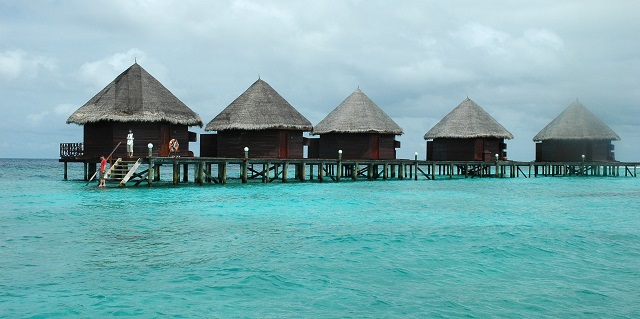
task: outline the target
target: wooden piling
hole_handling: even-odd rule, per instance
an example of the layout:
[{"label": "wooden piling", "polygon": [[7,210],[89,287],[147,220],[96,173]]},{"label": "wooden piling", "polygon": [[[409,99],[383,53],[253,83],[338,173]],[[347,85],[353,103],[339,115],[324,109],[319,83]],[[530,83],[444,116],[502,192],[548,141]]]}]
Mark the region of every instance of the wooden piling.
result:
[{"label": "wooden piling", "polygon": [[284,162],[284,164],[282,164],[282,182],[285,183],[287,182],[287,172],[289,169],[289,162]]},{"label": "wooden piling", "polygon": [[220,183],[225,184],[227,183],[227,172],[228,162],[224,162],[218,165],[218,174]]},{"label": "wooden piling", "polygon": [[248,161],[246,158],[241,164],[241,179],[242,183],[247,183],[248,179]]},{"label": "wooden piling", "polygon": [[204,185],[204,163],[199,163],[198,166],[198,182],[201,186]]},{"label": "wooden piling", "polygon": [[154,182],[160,181],[160,166],[156,161],[154,164],[154,179],[153,177]]},{"label": "wooden piling", "polygon": [[147,178],[148,180],[148,186],[150,187],[152,186],[153,178],[153,162],[151,158],[149,158]]},{"label": "wooden piling", "polygon": [[179,182],[179,177],[180,173],[179,170],[179,166],[176,158],[174,158],[173,165],[173,178],[172,183],[173,181],[173,185],[177,185]]}]

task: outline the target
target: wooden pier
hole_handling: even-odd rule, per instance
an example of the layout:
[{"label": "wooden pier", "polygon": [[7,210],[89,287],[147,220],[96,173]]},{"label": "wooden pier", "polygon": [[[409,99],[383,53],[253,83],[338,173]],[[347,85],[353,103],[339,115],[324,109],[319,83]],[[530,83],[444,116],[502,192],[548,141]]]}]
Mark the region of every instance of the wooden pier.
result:
[{"label": "wooden pier", "polygon": [[140,164],[123,175],[127,178],[118,182],[119,186],[147,184],[149,186],[161,181],[161,170],[167,169],[171,171],[171,183],[175,185],[188,182],[192,173],[194,183],[201,185],[210,184],[292,182],[327,182],[388,180],[392,179],[403,180],[429,180],[463,178],[528,178],[558,176],[627,176],[636,177],[640,163],[608,162],[527,162],[505,161],[484,162],[470,161],[466,162],[456,161],[446,162],[402,159],[396,160],[364,160],[360,161],[328,159],[254,159],[191,157],[146,157],[139,160]]}]

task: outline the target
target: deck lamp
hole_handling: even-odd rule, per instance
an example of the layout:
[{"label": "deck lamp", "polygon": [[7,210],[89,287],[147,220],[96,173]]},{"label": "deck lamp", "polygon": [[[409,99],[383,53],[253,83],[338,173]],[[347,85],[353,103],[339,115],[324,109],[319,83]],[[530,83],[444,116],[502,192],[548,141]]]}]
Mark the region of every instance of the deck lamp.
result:
[{"label": "deck lamp", "polygon": [[499,154],[495,154],[496,162],[499,161]]},{"label": "deck lamp", "polygon": [[342,150],[338,150],[338,159],[341,160],[342,160],[342,153],[343,151]]},{"label": "deck lamp", "polygon": [[248,153],[249,149],[248,147],[244,147],[244,150],[245,158],[248,158]]},{"label": "deck lamp", "polygon": [[414,153],[415,157],[416,162],[418,159],[418,152],[416,152]]},{"label": "deck lamp", "polygon": [[148,146],[148,156],[151,157],[152,157],[153,144],[152,143],[148,143],[147,148]]},{"label": "deck lamp", "polygon": [[582,162],[586,161],[585,160],[585,155],[584,154],[580,157],[582,157]]}]

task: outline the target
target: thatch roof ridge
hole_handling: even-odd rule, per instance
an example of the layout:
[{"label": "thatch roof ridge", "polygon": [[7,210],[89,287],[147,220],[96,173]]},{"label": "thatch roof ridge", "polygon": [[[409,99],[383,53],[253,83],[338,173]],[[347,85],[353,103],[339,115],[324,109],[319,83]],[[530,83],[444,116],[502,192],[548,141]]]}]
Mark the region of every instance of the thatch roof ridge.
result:
[{"label": "thatch roof ridge", "polygon": [[205,131],[219,131],[236,129],[243,130],[254,130],[279,129],[309,131],[312,129],[312,124],[303,116],[266,82],[259,79],[206,125]]},{"label": "thatch roof ridge", "polygon": [[134,64],[123,72],[85,104],[77,110],[67,119],[67,123],[85,124],[102,121],[129,122],[166,122],[191,126],[198,126],[202,127],[203,123],[199,115],[194,112],[175,96],[156,79],[138,64]]},{"label": "thatch roof ridge", "polygon": [[534,137],[532,141],[557,140],[620,140],[620,137],[607,125],[581,103],[576,99],[573,103],[568,106],[564,111],[555,118]]},{"label": "thatch roof ridge", "polygon": [[513,135],[507,130],[482,108],[468,97],[463,101],[424,135],[424,139],[445,138],[479,138],[483,137],[513,139]]},{"label": "thatch roof ridge", "polygon": [[313,128],[312,134],[316,135],[330,133],[376,133],[400,135],[404,133],[402,129],[376,104],[358,88],[333,110],[320,122]]}]

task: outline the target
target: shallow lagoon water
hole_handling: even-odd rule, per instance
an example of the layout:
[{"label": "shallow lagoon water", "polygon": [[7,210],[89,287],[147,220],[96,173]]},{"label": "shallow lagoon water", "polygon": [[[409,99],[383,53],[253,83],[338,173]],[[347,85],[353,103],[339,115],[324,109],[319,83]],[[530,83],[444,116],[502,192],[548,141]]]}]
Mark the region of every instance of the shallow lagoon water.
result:
[{"label": "shallow lagoon water", "polygon": [[[597,317],[632,318],[640,316],[640,199],[640,178],[572,177],[506,178],[380,181],[206,185],[165,185],[99,189],[72,176],[70,181],[62,181],[62,164],[54,160],[0,160],[0,257],[0,317],[17,318],[138,316],[144,318],[166,317],[243,318],[358,317],[384,318],[533,317]],[[81,168],[71,166],[70,171],[81,172]]]}]

